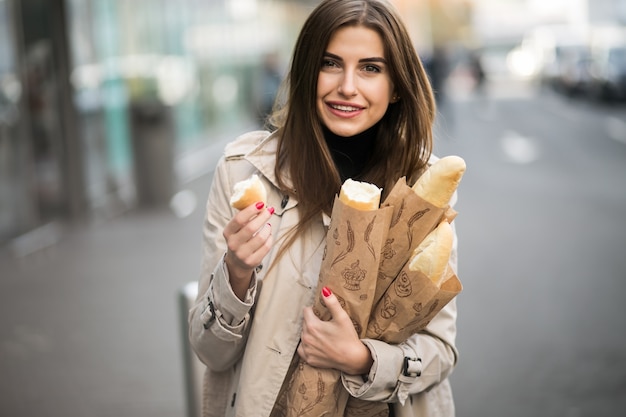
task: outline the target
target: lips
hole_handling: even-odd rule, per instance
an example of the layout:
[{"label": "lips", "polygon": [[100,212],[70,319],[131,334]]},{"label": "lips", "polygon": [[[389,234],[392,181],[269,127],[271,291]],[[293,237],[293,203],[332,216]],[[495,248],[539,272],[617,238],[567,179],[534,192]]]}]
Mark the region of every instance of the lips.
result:
[{"label": "lips", "polygon": [[354,105],[345,103],[326,103],[327,107],[332,113],[341,117],[350,117],[355,116],[359,114],[363,111],[364,107]]},{"label": "lips", "polygon": [[347,112],[351,112],[360,110],[362,108],[351,106],[345,105],[341,105],[331,104],[329,106],[334,109],[337,110]]}]

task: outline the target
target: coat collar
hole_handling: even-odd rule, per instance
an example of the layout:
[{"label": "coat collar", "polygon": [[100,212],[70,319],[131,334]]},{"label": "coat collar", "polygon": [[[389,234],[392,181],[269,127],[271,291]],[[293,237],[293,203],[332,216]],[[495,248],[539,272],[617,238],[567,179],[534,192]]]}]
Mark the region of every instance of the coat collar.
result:
[{"label": "coat collar", "polygon": [[[278,182],[275,173],[276,158],[278,143],[278,135],[275,131],[274,133],[264,132],[266,135],[257,143],[258,144],[243,156],[248,161],[264,176],[276,187],[278,188]],[[291,179],[287,177],[285,180],[287,186],[292,187]]]},{"label": "coat collar", "polygon": [[[278,135],[275,131],[274,133],[264,132],[265,134],[256,145],[243,156],[248,161],[277,189],[279,189],[277,179],[275,173],[276,156],[278,143]],[[291,196],[284,206],[280,208],[281,212],[297,206],[297,200]],[[328,227],[330,223],[330,215],[322,214],[324,225]],[[287,173],[284,179],[286,187],[293,188],[291,180]]]}]

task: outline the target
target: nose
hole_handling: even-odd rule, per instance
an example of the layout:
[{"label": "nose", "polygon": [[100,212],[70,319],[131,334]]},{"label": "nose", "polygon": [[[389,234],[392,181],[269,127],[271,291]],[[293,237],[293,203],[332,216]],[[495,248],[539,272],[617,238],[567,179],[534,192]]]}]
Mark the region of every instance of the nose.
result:
[{"label": "nose", "polygon": [[349,97],[354,97],[357,93],[356,78],[351,71],[345,71],[340,81],[338,88],[338,92],[344,96]]}]

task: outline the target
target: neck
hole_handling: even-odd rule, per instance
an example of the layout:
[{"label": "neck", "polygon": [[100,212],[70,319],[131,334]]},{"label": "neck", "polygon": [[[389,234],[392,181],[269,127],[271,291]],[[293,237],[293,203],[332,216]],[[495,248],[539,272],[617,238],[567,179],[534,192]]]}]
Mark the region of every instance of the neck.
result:
[{"label": "neck", "polygon": [[325,127],[323,129],[326,142],[331,152],[333,159],[341,177],[342,182],[349,178],[356,179],[362,176],[370,160],[375,144],[379,125],[377,124],[372,127],[356,135],[349,137],[338,136]]}]

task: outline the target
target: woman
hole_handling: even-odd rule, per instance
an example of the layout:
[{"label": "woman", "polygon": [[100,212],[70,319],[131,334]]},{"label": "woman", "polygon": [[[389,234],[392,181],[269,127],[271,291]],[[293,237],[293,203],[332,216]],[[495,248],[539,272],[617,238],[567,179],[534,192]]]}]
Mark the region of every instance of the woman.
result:
[{"label": "woman", "polygon": [[[204,381],[203,416],[271,416],[295,354],[312,366],[340,369],[344,387],[356,398],[391,403],[394,415],[449,416],[455,414],[448,378],[456,362],[456,305],[452,300],[424,330],[397,346],[359,337],[330,287],[322,292],[333,319],[322,323],[309,308],[317,294],[317,282],[333,201],[346,177],[371,182],[388,191],[401,175],[413,182],[426,167],[432,151],[432,126],[436,110],[429,82],[408,35],[394,8],[384,0],[323,0],[306,21],[299,36],[286,82],[287,90],[284,103],[273,115],[274,132],[250,132],[228,145],[216,169],[209,196],[204,227],[204,252],[198,299],[189,316],[191,345],[207,368]],[[268,199],[237,212],[228,205],[234,183],[255,174],[261,175],[268,191]],[[456,269],[456,244],[451,261]]]}]

